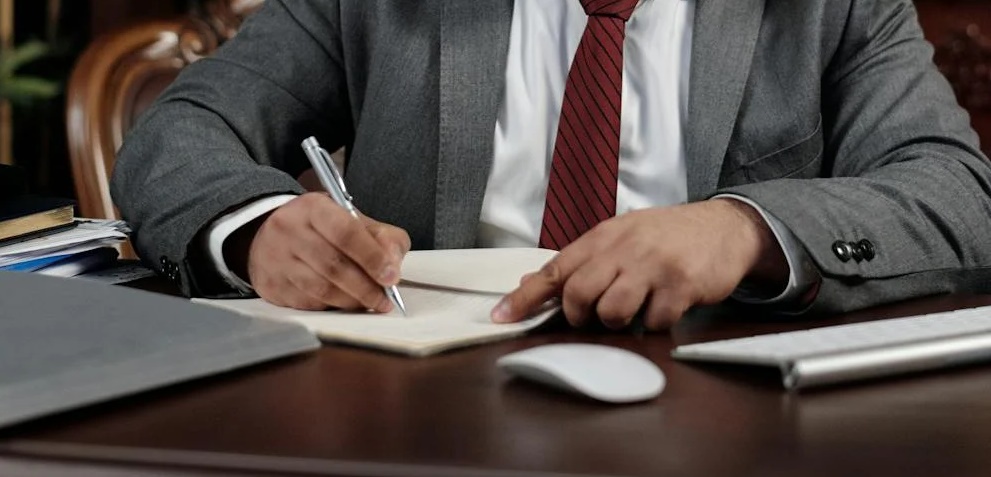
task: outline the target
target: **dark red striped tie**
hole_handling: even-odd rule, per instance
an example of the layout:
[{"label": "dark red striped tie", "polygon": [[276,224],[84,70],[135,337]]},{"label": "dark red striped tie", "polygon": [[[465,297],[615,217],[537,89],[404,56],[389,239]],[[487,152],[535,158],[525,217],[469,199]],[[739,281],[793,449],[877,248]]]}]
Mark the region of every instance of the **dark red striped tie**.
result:
[{"label": "dark red striped tie", "polygon": [[617,190],[623,68],[623,48],[626,24],[639,0],[580,0],[589,18],[568,75],[554,152],[539,245],[544,248],[560,250],[599,223],[615,215]]}]

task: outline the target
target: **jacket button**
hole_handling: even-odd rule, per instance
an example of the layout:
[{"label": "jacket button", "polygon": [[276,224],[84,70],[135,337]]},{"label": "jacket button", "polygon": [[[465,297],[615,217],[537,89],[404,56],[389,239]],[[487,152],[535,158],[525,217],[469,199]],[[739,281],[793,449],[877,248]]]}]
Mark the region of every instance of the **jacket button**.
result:
[{"label": "jacket button", "polygon": [[832,250],[836,257],[841,261],[845,263],[849,261],[853,256],[853,247],[847,242],[839,240],[832,244]]},{"label": "jacket button", "polygon": [[864,239],[859,241],[856,245],[856,249],[858,250],[865,260],[870,261],[874,259],[876,255],[876,251],[872,242],[866,239]]},{"label": "jacket button", "polygon": [[864,260],[864,256],[861,249],[856,242],[849,242],[848,245],[851,251],[851,257],[858,263]]}]

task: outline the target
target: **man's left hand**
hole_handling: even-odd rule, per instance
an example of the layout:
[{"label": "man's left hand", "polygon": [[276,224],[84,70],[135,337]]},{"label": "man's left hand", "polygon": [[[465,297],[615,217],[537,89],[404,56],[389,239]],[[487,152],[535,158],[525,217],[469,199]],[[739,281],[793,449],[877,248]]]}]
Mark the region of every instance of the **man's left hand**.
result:
[{"label": "man's left hand", "polygon": [[493,321],[504,323],[518,321],[528,316],[550,298],[561,297],[564,314],[572,325],[580,326],[597,317],[609,328],[620,329],[628,326],[638,313],[642,312],[645,327],[655,331],[669,328],[692,306],[718,303],[727,298],[745,278],[783,291],[788,278],[788,266],[782,250],[767,224],[756,210],[743,202],[727,198],[721,198],[698,203],[630,212],[601,223],[564,249],[538,272],[524,277],[519,287],[504,298],[492,313]]}]

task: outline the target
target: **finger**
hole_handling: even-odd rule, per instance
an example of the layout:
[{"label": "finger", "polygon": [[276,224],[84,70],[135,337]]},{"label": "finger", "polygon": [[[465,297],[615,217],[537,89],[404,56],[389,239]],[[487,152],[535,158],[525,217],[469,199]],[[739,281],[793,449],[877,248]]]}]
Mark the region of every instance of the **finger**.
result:
[{"label": "finger", "polygon": [[682,300],[677,294],[667,290],[662,289],[654,292],[649,299],[649,304],[646,309],[644,317],[644,325],[647,329],[655,331],[661,331],[671,328],[683,315],[689,306],[687,301]]},{"label": "finger", "polygon": [[305,311],[321,311],[325,310],[329,307],[320,301],[313,298],[307,295],[303,292],[294,288],[283,291],[277,300],[268,300],[273,304],[282,307]]},{"label": "finger", "polygon": [[372,236],[391,253],[397,262],[401,262],[403,258],[411,249],[411,240],[407,232],[401,228],[364,217],[363,220]]},{"label": "finger", "polygon": [[301,310],[316,311],[327,309],[327,305],[321,300],[311,297],[291,283],[288,277],[284,276],[279,279],[272,279],[268,280],[266,286],[262,288],[255,288],[261,298],[274,305]]},{"label": "finger", "polygon": [[346,294],[362,305],[363,309],[370,309],[385,313],[391,311],[391,304],[385,295],[382,286],[373,280],[356,264],[349,258],[324,240],[316,231],[312,229],[300,234],[299,243],[294,253],[297,260],[308,266],[328,283]]},{"label": "finger", "polygon": [[319,302],[323,306],[317,309],[325,309],[329,307],[345,309],[367,309],[364,305],[342,290],[333,283],[326,280],[306,264],[296,259],[288,268],[286,277],[298,293],[304,295],[312,301]]},{"label": "finger", "polygon": [[356,264],[374,281],[383,286],[395,285],[399,279],[399,265],[393,256],[372,235],[365,226],[364,222],[356,219],[326,196],[315,194],[311,202],[309,220],[312,227],[322,236]]},{"label": "finger", "polygon": [[618,330],[629,326],[635,316],[647,298],[650,288],[649,284],[634,274],[626,273],[620,273],[598,300],[596,311],[603,324],[610,329]]},{"label": "finger", "polygon": [[567,320],[575,327],[579,327],[585,324],[591,318],[595,311],[596,304],[614,281],[620,272],[614,263],[601,259],[595,260],[580,267],[565,283],[562,293],[562,307]]},{"label": "finger", "polygon": [[525,283],[537,273],[535,272],[525,273],[519,280],[519,285],[521,285]]},{"label": "finger", "polygon": [[549,261],[534,275],[514,290],[505,296],[493,310],[491,316],[492,320],[497,323],[506,323],[517,322],[528,316],[547,301],[561,294],[564,284],[575,270],[590,259],[594,244],[586,235],[570,245]]}]

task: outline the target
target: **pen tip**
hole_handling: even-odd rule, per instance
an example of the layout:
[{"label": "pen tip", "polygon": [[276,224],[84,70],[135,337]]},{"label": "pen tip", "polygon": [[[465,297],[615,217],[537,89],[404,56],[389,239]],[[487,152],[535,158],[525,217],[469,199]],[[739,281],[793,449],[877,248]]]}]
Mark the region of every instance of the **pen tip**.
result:
[{"label": "pen tip", "polygon": [[393,290],[392,297],[396,306],[403,315],[404,317],[408,317],[406,306],[401,296],[396,288],[394,286]]}]

